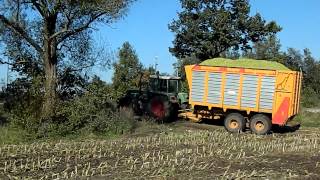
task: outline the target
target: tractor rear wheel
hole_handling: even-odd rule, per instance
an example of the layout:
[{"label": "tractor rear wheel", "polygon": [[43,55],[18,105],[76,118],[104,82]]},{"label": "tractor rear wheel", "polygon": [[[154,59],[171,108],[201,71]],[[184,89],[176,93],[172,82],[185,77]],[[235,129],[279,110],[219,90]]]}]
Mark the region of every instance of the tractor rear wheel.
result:
[{"label": "tractor rear wheel", "polygon": [[258,135],[264,135],[269,133],[271,129],[272,125],[271,121],[269,117],[263,114],[255,114],[250,120],[250,128],[252,132]]},{"label": "tractor rear wheel", "polygon": [[154,96],[148,103],[148,107],[147,105],[148,111],[148,113],[153,117],[159,122],[161,123],[166,122],[171,122],[175,120],[176,120],[178,113],[178,104],[171,103],[165,96]]},{"label": "tractor rear wheel", "polygon": [[224,121],[224,126],[226,130],[232,133],[236,133],[243,132],[245,129],[246,122],[244,117],[239,113],[231,113],[227,115]]}]

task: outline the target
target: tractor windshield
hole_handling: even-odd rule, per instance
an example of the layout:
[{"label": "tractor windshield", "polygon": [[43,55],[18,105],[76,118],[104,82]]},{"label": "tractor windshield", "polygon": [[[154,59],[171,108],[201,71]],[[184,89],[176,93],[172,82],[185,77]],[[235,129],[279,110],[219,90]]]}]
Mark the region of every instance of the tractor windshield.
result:
[{"label": "tractor windshield", "polygon": [[154,78],[150,79],[150,86],[151,90],[159,92],[170,93],[176,93],[180,90],[178,88],[179,86],[179,82],[178,80],[170,79],[159,79]]},{"label": "tractor windshield", "polygon": [[168,87],[169,85],[168,89],[168,93],[178,93],[179,89],[178,90],[179,86],[179,81],[177,80],[167,80],[169,81],[168,84],[169,84]]}]

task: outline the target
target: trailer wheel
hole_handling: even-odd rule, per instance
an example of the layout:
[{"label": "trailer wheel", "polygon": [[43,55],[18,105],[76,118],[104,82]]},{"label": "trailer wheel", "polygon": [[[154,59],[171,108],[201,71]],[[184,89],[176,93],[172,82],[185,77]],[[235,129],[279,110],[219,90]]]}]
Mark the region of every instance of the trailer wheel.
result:
[{"label": "trailer wheel", "polygon": [[244,118],[241,114],[237,113],[229,113],[224,120],[224,126],[226,130],[230,132],[235,133],[243,132],[245,129],[246,122]]},{"label": "trailer wheel", "polygon": [[264,135],[269,133],[271,129],[272,125],[271,121],[269,117],[263,114],[256,114],[258,115],[254,115],[250,120],[250,128],[252,132],[258,135]]}]

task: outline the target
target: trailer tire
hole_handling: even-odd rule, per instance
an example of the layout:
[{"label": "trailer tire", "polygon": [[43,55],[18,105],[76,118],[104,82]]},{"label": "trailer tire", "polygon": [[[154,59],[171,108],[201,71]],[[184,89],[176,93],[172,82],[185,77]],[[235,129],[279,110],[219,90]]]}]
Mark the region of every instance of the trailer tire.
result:
[{"label": "trailer tire", "polygon": [[239,133],[244,131],[245,130],[246,122],[244,117],[239,113],[231,113],[227,115],[224,120],[224,126],[226,130],[232,133]]},{"label": "trailer tire", "polygon": [[250,120],[250,130],[255,134],[260,135],[264,135],[269,133],[272,127],[272,123],[269,117],[263,114],[255,114]]}]

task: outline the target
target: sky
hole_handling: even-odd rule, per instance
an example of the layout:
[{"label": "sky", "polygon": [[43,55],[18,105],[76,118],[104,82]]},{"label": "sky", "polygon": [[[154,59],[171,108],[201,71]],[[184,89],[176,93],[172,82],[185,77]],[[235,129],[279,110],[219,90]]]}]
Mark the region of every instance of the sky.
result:
[{"label": "sky", "polygon": [[[130,42],[136,51],[140,60],[145,66],[154,65],[157,58],[157,69],[162,72],[172,73],[174,70],[172,65],[177,60],[170,54],[169,49],[174,39],[174,34],[168,30],[168,25],[173,19],[177,18],[177,12],[181,11],[179,0],[139,0],[130,7],[127,16],[116,23],[106,26],[101,26],[93,34],[95,42],[99,46],[103,46],[111,52],[116,53],[119,48],[126,41]],[[320,1],[316,0],[251,0],[251,14],[260,13],[264,19],[268,21],[274,20],[284,29],[278,35],[282,45],[282,50],[286,50],[289,46],[301,50],[308,47],[316,58],[320,60],[320,17],[319,13]],[[99,69],[95,69],[93,73],[97,74],[105,81],[110,82],[112,77],[112,70]],[[6,67],[0,64],[0,79],[6,79]]]}]

